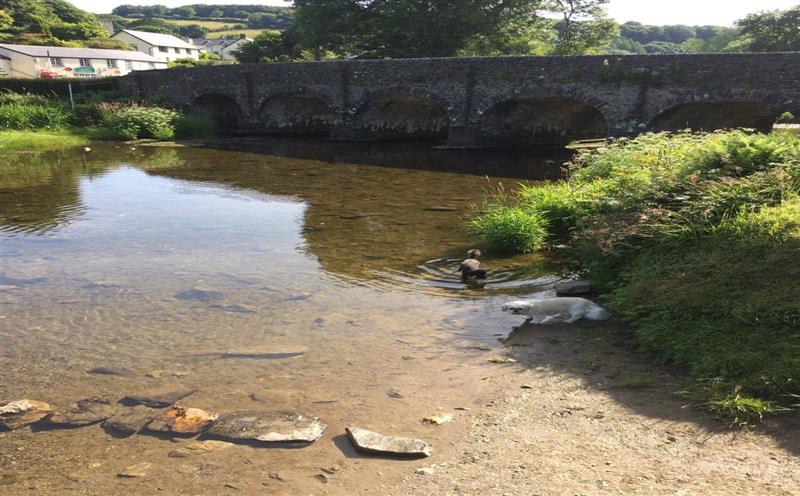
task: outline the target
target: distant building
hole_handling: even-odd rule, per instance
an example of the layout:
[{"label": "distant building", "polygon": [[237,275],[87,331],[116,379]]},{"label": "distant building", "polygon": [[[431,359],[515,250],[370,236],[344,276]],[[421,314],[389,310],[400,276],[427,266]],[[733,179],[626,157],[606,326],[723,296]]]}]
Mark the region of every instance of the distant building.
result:
[{"label": "distant building", "polygon": [[121,30],[110,37],[116,39],[126,42],[135,47],[136,50],[154,57],[161,61],[166,62],[172,61],[178,59],[191,59],[198,60],[200,48],[194,45],[172,35],[132,30]]},{"label": "distant building", "polygon": [[0,44],[0,77],[21,78],[62,78],[66,77],[89,78],[120,76],[139,70],[162,69],[167,67],[166,63],[154,57],[135,51],[102,49]]},{"label": "distant building", "polygon": [[192,42],[199,47],[205,50],[209,54],[216,54],[223,60],[235,60],[235,52],[239,50],[242,45],[254,41],[243,34],[238,38],[232,39],[193,39]]}]

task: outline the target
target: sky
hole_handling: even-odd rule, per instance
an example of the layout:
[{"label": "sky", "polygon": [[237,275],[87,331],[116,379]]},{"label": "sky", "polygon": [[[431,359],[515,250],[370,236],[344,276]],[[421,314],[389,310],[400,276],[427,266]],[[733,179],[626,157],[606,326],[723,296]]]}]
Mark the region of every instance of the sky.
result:
[{"label": "sky", "polygon": [[[630,0],[611,0],[608,8],[610,16],[619,22],[638,21],[647,24],[665,25],[670,24],[705,25],[732,25],[736,20],[744,17],[749,13],[765,10],[786,9],[797,5],[798,0]],[[98,13],[109,13],[114,6],[124,4],[148,5],[159,4],[171,7],[190,4],[249,4],[272,5],[289,5],[290,2],[275,0],[250,1],[246,0],[127,0],[112,1],[106,0],[70,0],[77,6],[85,10]]]}]

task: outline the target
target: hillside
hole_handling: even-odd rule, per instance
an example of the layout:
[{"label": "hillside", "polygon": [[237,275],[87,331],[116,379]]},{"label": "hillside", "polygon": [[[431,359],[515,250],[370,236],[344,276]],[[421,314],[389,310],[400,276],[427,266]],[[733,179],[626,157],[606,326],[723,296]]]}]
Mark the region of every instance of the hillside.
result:
[{"label": "hillside", "polygon": [[65,46],[86,46],[98,48],[126,48],[125,44],[118,41],[108,39],[108,33],[96,16],[77,8],[64,0],[0,0],[0,41],[10,43]]}]

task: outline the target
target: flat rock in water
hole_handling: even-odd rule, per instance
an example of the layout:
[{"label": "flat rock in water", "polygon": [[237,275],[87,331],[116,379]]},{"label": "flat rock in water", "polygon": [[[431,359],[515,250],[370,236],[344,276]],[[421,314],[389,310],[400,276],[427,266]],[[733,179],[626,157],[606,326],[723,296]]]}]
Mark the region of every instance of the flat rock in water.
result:
[{"label": "flat rock in water", "polygon": [[591,286],[587,281],[577,280],[572,281],[567,281],[556,284],[554,288],[556,292],[557,296],[577,296],[589,294],[592,290]]},{"label": "flat rock in water", "polygon": [[168,455],[169,457],[178,458],[186,458],[197,455],[201,455],[209,452],[225,450],[233,446],[233,444],[227,442],[215,440],[206,440],[202,441],[197,441],[185,446],[172,451]]},{"label": "flat rock in water", "polygon": [[425,211],[438,212],[450,212],[457,211],[458,209],[454,207],[444,206],[432,206],[424,209]]},{"label": "flat rock in water", "polygon": [[194,288],[180,292],[175,295],[175,298],[182,300],[198,301],[209,302],[223,299],[224,295],[222,292],[208,289],[198,288]]},{"label": "flat rock in water", "polygon": [[126,402],[140,404],[154,408],[163,408],[168,407],[180,400],[194,393],[197,389],[182,388],[178,387],[172,388],[167,387],[163,388],[154,389],[127,395],[122,400]]},{"label": "flat rock in water", "polygon": [[149,469],[151,468],[152,464],[147,462],[143,462],[135,465],[130,466],[126,468],[122,471],[117,474],[117,477],[126,478],[133,478],[144,477]]},{"label": "flat rock in water", "polygon": [[418,439],[390,436],[385,435],[371,431],[354,427],[347,427],[346,431],[351,441],[357,449],[367,452],[408,457],[426,457],[431,455],[432,451],[431,447],[426,443]]},{"label": "flat rock in water", "polygon": [[85,398],[62,409],[58,409],[49,417],[48,421],[52,424],[64,426],[84,426],[102,421],[113,416],[115,412],[109,401],[105,399],[96,397]]},{"label": "flat rock in water", "polygon": [[136,372],[126,368],[120,367],[97,367],[89,370],[88,369],[88,373],[103,375],[112,375],[128,377],[133,377],[137,375]]},{"label": "flat rock in water", "polygon": [[0,426],[9,430],[14,430],[34,423],[51,414],[52,410],[49,404],[38,400],[22,399],[3,404],[0,408]]},{"label": "flat rock in water", "polygon": [[124,435],[131,435],[138,432],[153,419],[155,415],[152,411],[142,407],[129,409],[104,421],[102,427],[107,430]]},{"label": "flat rock in water", "polygon": [[315,441],[321,437],[327,426],[317,418],[299,413],[251,411],[242,411],[223,415],[209,429],[208,434],[226,439],[237,440],[253,440],[267,442],[303,442],[310,443]]},{"label": "flat rock in water", "polygon": [[218,418],[218,414],[209,412],[198,408],[190,408],[179,406],[173,406],[162,413],[146,426],[147,430],[156,432],[182,434],[198,434],[204,431]]}]

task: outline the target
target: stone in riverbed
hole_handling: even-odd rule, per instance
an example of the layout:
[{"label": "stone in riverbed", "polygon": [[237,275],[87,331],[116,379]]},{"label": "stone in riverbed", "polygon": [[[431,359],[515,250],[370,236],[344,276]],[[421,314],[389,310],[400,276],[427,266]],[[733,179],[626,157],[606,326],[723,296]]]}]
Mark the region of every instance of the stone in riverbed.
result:
[{"label": "stone in riverbed", "polygon": [[202,288],[193,288],[188,290],[180,292],[175,295],[175,298],[182,300],[196,301],[209,302],[224,299],[224,293],[218,291]]},{"label": "stone in riverbed", "polygon": [[214,440],[206,440],[202,441],[197,441],[185,446],[172,451],[168,455],[169,457],[178,458],[187,458],[192,456],[199,455],[215,451],[219,451],[230,448],[233,444],[226,442]]},{"label": "stone in riverbed", "polygon": [[426,457],[431,455],[432,451],[431,447],[426,443],[418,439],[389,436],[367,430],[354,427],[347,427],[346,431],[351,441],[357,449],[364,452],[407,457]]},{"label": "stone in riverbed", "polygon": [[127,395],[123,398],[123,402],[145,405],[154,408],[163,408],[168,407],[180,400],[196,392],[198,389],[193,389],[177,387],[164,387]]},{"label": "stone in riverbed", "polygon": [[102,421],[113,416],[115,412],[109,401],[105,399],[97,397],[92,397],[80,400],[62,409],[58,409],[49,417],[48,421],[52,424],[63,426],[71,426],[75,427],[88,425]]},{"label": "stone in riverbed", "polygon": [[566,281],[556,284],[554,288],[556,292],[557,296],[579,296],[589,294],[592,290],[591,286],[587,281],[577,280],[573,280],[569,281]]},{"label": "stone in riverbed", "polygon": [[10,430],[14,430],[32,424],[41,420],[52,413],[50,405],[42,401],[26,399],[22,399],[3,404],[0,408],[0,427]]},{"label": "stone in riverbed", "polygon": [[296,413],[252,411],[241,411],[227,414],[220,417],[211,427],[208,431],[209,435],[232,440],[252,440],[266,442],[301,442],[310,443],[315,441],[321,437],[327,426],[316,417]]},{"label": "stone in riverbed", "polygon": [[120,367],[97,367],[89,370],[88,369],[88,373],[103,375],[112,375],[128,377],[133,377],[137,375],[136,372],[126,368]]},{"label": "stone in riverbed", "polygon": [[190,408],[179,406],[173,406],[162,413],[146,426],[147,430],[155,432],[181,434],[198,434],[204,431],[218,418],[218,414],[209,412],[198,408]]},{"label": "stone in riverbed", "polygon": [[117,477],[122,478],[135,478],[144,477],[149,469],[151,468],[152,464],[147,462],[137,464],[133,465],[126,468],[122,471],[117,474]]},{"label": "stone in riverbed", "polygon": [[138,432],[153,419],[154,413],[150,410],[144,407],[136,407],[138,408],[129,409],[104,421],[102,427],[106,430],[122,435],[131,435]]}]

